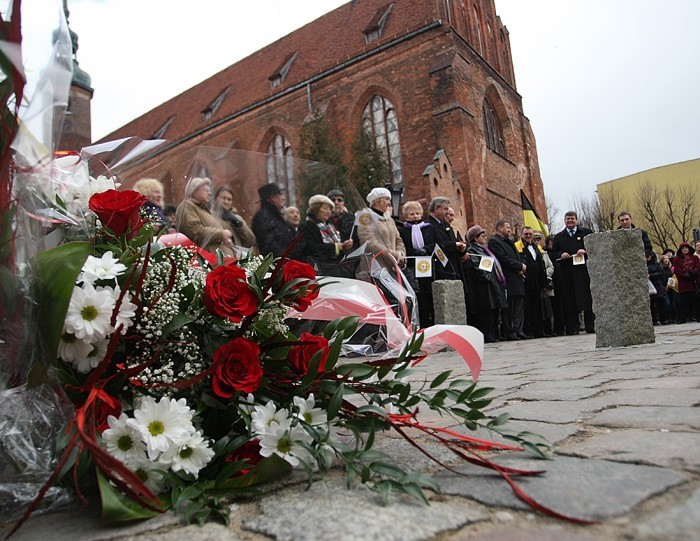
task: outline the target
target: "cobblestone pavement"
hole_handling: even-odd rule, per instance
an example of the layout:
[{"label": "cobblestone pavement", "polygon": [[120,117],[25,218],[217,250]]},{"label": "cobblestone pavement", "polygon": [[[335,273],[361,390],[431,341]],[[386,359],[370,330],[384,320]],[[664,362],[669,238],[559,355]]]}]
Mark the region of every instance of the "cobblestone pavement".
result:
[{"label": "cobblestone pavement", "polygon": [[[698,323],[656,327],[656,344],[597,350],[593,334],[487,345],[480,385],[495,387],[490,413],[511,413],[510,428],[543,434],[556,448],[551,461],[539,461],[510,453],[492,456],[503,464],[547,470],[543,476],[517,480],[520,486],[537,501],[563,514],[596,521],[593,525],[581,526],[545,516],[521,503],[501,478],[484,469],[450,462],[455,468],[471,475],[462,476],[440,469],[396,436],[383,436],[376,444],[408,469],[433,473],[443,492],[431,495],[430,507],[402,498],[392,498],[388,506],[380,506],[375,495],[361,486],[347,489],[342,472],[307,489],[304,476],[292,476],[258,498],[231,506],[231,525],[182,526],[170,513],[145,522],[118,528],[100,525],[97,510],[76,509],[34,517],[14,539],[101,539],[170,541],[183,539],[298,540],[441,540],[586,541],[598,539],[623,540],[700,540],[700,327]],[[467,366],[453,352],[442,352],[421,363],[419,376],[435,375],[450,367],[463,376]],[[444,450],[435,447],[434,452],[440,459],[451,460]]]}]

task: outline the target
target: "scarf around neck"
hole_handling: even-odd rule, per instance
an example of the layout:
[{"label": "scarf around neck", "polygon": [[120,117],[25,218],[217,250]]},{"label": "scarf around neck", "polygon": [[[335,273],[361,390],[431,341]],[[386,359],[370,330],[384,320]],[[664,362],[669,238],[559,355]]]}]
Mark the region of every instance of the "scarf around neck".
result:
[{"label": "scarf around neck", "polygon": [[404,222],[404,227],[411,229],[411,237],[412,247],[417,250],[422,249],[425,247],[424,239],[421,230],[422,229],[429,226],[430,224],[422,221],[416,223]]}]

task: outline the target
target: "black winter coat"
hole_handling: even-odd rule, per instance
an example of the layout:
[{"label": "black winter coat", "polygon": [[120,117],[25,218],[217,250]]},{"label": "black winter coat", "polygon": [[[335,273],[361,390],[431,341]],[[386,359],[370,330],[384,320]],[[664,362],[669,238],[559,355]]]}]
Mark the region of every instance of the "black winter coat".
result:
[{"label": "black winter coat", "polygon": [[[561,254],[565,252],[573,256],[581,249],[585,249],[584,238],[593,232],[588,228],[577,227],[573,239],[565,229],[555,235],[550,256],[553,261],[559,260],[559,284],[561,293],[566,298],[575,298],[576,309],[580,311],[592,311],[592,299],[590,289],[590,278],[588,272],[587,263],[583,265],[573,265],[573,259],[560,260]],[[585,257],[586,263],[588,258],[586,253]],[[558,296],[560,291],[555,291]]]},{"label": "black winter coat", "polygon": [[482,256],[489,256],[482,246],[473,241],[469,245],[467,251],[471,256],[470,260],[466,261],[463,266],[467,292],[467,309],[469,314],[476,314],[488,310],[505,308],[507,304],[504,290],[499,283],[497,279],[495,269],[488,271],[478,269]]},{"label": "black winter coat", "polygon": [[524,278],[519,274],[522,268],[523,262],[512,240],[498,235],[493,235],[489,240],[488,245],[489,249],[493,252],[501,265],[506,279],[508,296],[525,296]]}]

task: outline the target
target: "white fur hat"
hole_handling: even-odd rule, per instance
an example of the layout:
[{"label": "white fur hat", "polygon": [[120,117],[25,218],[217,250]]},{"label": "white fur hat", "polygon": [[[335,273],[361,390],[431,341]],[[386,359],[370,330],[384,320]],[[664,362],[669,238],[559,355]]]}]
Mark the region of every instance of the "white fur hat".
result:
[{"label": "white fur hat", "polygon": [[389,190],[385,188],[381,187],[374,187],[366,197],[367,202],[371,205],[375,200],[379,198],[384,197],[391,199],[391,194]]},{"label": "white fur hat", "polygon": [[311,197],[308,202],[308,205],[310,208],[316,205],[326,204],[330,206],[332,211],[334,209],[335,205],[331,199],[325,195],[318,194]]}]

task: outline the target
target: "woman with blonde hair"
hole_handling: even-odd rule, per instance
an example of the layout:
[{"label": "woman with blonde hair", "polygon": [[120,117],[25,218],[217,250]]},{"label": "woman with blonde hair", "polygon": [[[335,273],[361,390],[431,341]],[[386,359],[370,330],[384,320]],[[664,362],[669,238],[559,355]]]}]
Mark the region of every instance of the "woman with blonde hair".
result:
[{"label": "woman with blonde hair", "polygon": [[211,179],[204,177],[193,177],[187,184],[185,190],[185,200],[178,206],[176,214],[179,231],[188,237],[200,247],[214,254],[219,248],[225,256],[234,256],[232,233],[220,220],[211,214],[210,210],[211,188]]},{"label": "woman with blonde hair", "polygon": [[151,223],[155,225],[158,230],[170,224],[166,216],[164,210],[164,186],[159,180],[152,178],[142,178],[134,184],[133,189],[143,195],[147,198],[147,202],[142,205],[142,209],[146,212]]},{"label": "woman with blonde hair", "polygon": [[[424,210],[420,202],[416,201],[407,201],[402,207],[403,224],[398,229],[406,249],[407,263],[404,273],[409,280],[417,296],[420,326],[426,328],[434,324],[434,316],[432,286],[434,275],[432,271],[432,256],[437,240],[434,226],[423,220]],[[416,271],[416,257],[430,257],[430,275],[417,278],[415,274],[423,274]]]}]

